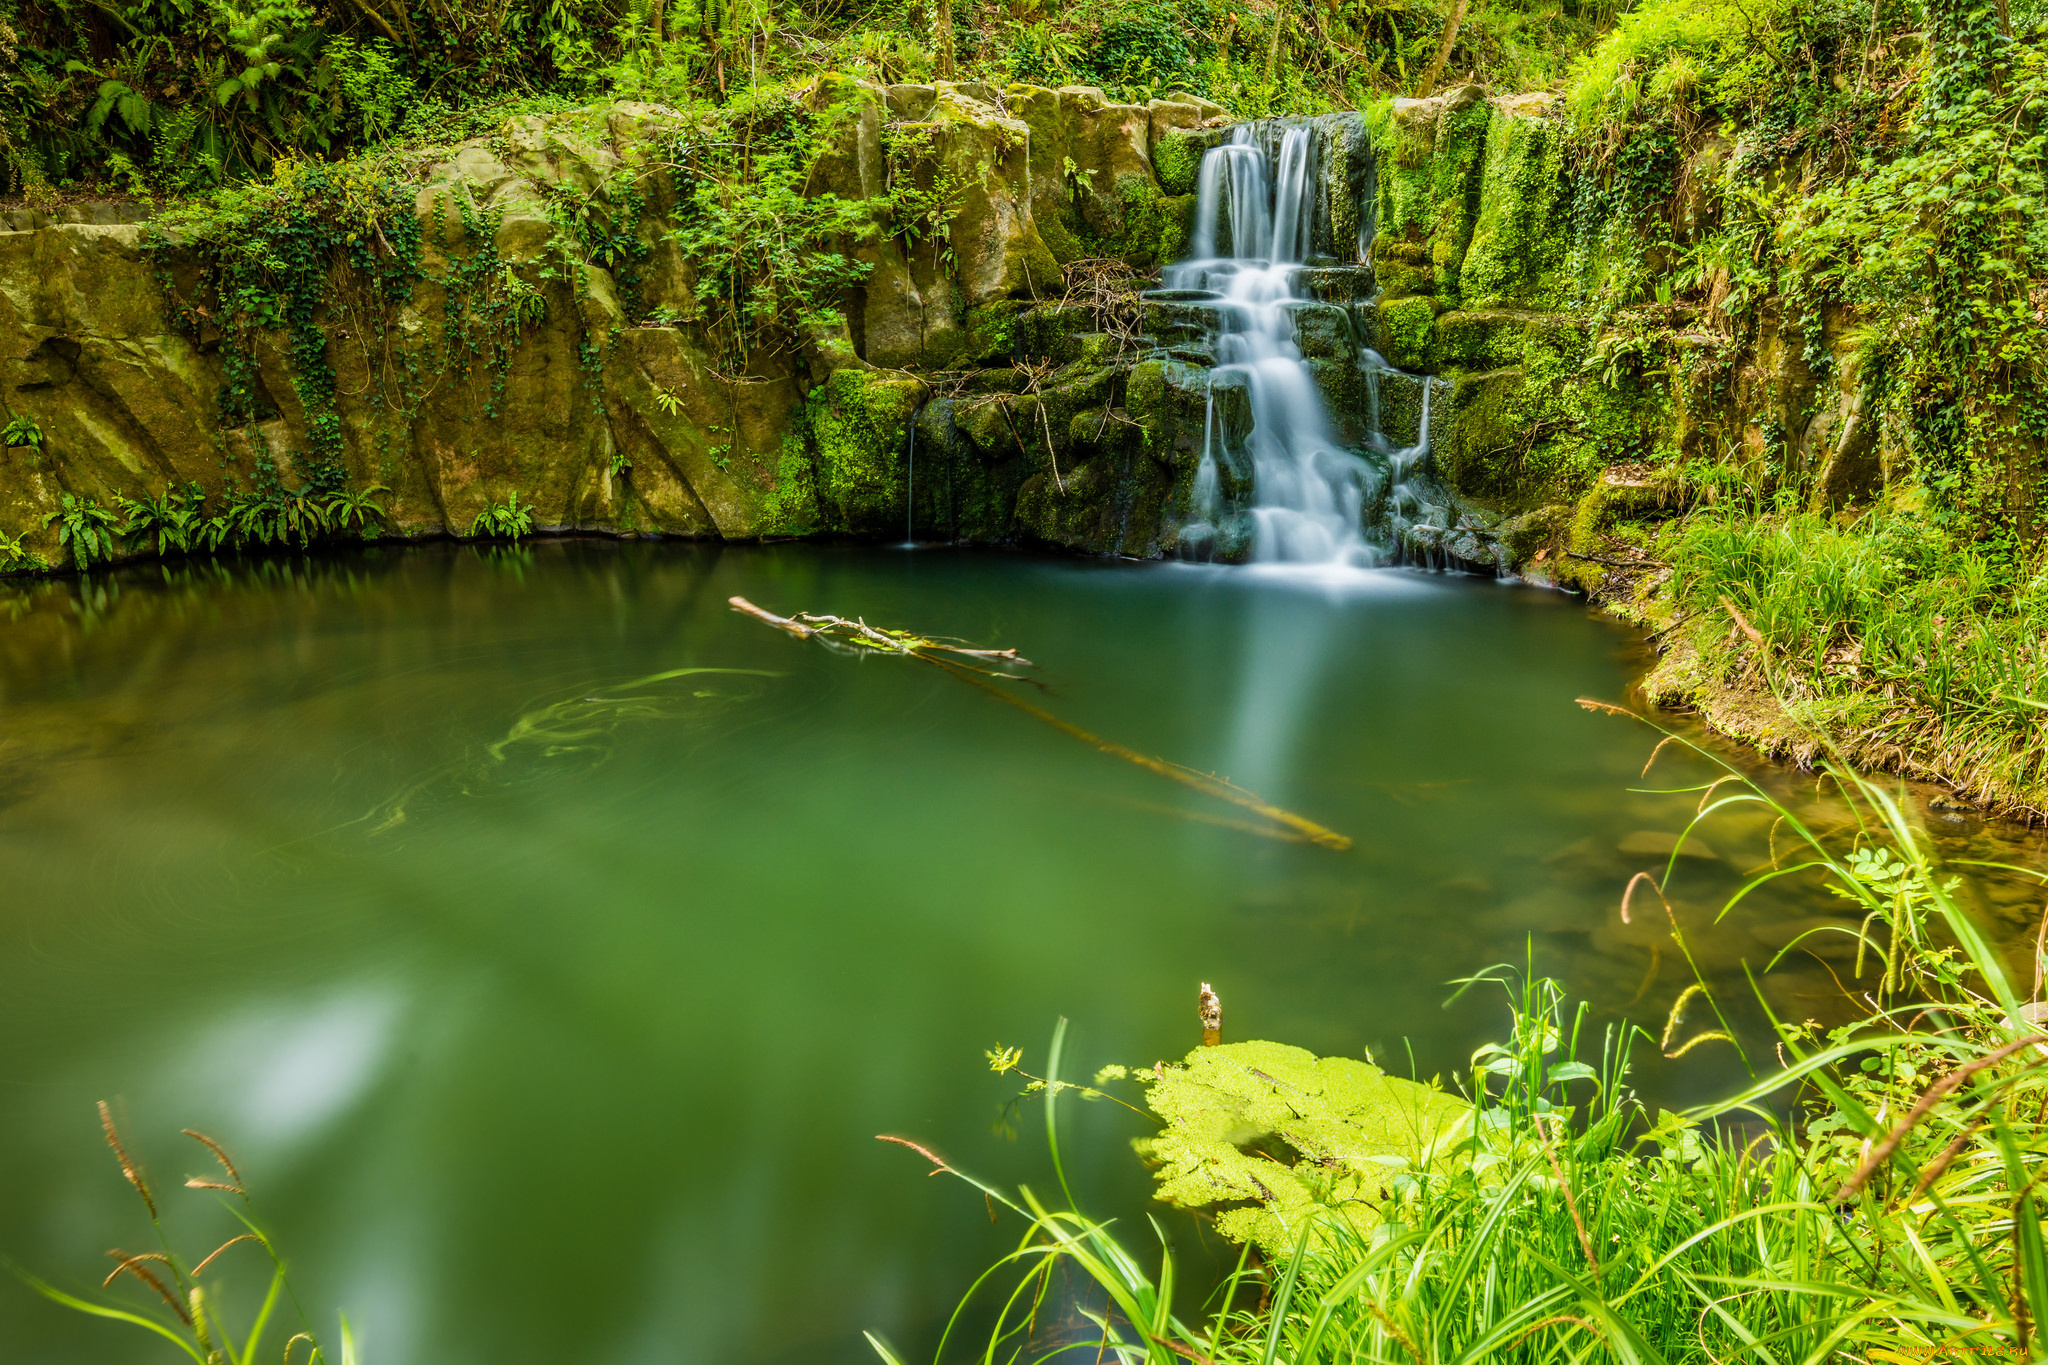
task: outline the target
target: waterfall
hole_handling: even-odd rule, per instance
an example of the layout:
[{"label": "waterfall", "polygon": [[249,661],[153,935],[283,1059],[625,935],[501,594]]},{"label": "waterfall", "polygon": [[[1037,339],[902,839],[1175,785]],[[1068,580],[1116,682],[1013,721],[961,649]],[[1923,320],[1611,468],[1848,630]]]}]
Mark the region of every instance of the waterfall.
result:
[{"label": "waterfall", "polygon": [[[1421,430],[1415,445],[1394,450],[1378,431],[1378,372],[1391,372],[1377,355],[1361,348],[1372,433],[1363,450],[1348,448],[1335,430],[1314,371],[1297,341],[1296,311],[1319,303],[1296,289],[1317,240],[1317,144],[1313,128],[1271,120],[1237,126],[1227,143],[1209,149],[1199,168],[1190,257],[1166,270],[1160,297],[1204,309],[1214,352],[1203,444],[1182,551],[1207,558],[1226,519],[1222,466],[1240,469],[1248,456],[1252,486],[1248,556],[1253,562],[1369,566],[1391,559],[1408,526],[1428,517],[1431,510],[1417,482],[1428,447],[1429,380],[1423,381]],[[1250,426],[1234,449],[1217,403],[1218,391],[1241,388]]]}]

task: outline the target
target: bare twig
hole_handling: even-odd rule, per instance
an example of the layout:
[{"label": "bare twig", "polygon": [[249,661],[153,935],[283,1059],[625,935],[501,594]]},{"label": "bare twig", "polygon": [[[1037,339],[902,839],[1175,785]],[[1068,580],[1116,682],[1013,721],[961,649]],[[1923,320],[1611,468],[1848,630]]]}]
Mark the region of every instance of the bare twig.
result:
[{"label": "bare twig", "polygon": [[1555,1149],[1553,1135],[1542,1119],[1556,1116],[1544,1115],[1538,1117],[1537,1126],[1544,1139],[1544,1149],[1561,1188],[1573,1223],[1596,1282],[1601,1278],[1602,1271],[1589,1234],[1581,1215],[1570,1182],[1566,1177]]}]

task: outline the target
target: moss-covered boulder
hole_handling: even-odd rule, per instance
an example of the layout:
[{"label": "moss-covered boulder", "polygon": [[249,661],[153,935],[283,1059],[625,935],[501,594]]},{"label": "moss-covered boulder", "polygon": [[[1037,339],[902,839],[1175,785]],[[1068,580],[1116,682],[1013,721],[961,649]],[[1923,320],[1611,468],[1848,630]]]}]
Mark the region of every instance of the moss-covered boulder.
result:
[{"label": "moss-covered boulder", "polygon": [[[1459,276],[1480,212],[1480,194],[1491,109],[1480,87],[1466,85],[1427,99],[1396,99],[1372,112],[1371,124],[1377,155],[1377,232],[1373,247],[1383,286],[1389,294],[1428,291],[1453,304],[1459,297]],[[1411,277],[1387,265],[1403,265],[1418,273]]]},{"label": "moss-covered boulder", "polygon": [[903,524],[906,505],[905,472],[912,420],[924,395],[924,384],[911,376],[885,371],[838,370],[813,396],[811,414],[817,499],[833,530],[862,534],[880,534]]},{"label": "moss-covered boulder", "polygon": [[1150,153],[1152,114],[1145,107],[1114,103],[1095,87],[1067,86],[1055,91],[1015,84],[1005,92],[1009,109],[1029,127],[1033,211],[1043,238],[1060,264],[1091,257],[1116,257],[1147,268],[1176,253],[1185,238],[1193,201],[1173,202],[1155,177]]}]

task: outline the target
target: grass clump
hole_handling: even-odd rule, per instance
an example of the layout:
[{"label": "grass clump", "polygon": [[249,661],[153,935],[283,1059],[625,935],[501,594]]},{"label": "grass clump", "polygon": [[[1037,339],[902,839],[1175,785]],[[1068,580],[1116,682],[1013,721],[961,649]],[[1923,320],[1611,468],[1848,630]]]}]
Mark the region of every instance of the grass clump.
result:
[{"label": "grass clump", "polygon": [[[182,1132],[205,1149],[220,1169],[220,1178],[188,1177],[185,1188],[213,1193],[241,1230],[198,1258],[176,1251],[166,1224],[163,1195],[123,1140],[107,1102],[98,1106],[105,1137],[123,1176],[145,1208],[158,1249],[132,1254],[118,1247],[107,1254],[116,1262],[100,1286],[105,1290],[119,1282],[135,1287],[146,1298],[143,1311],[73,1294],[17,1267],[9,1267],[30,1288],[60,1305],[88,1315],[128,1325],[167,1341],[198,1365],[248,1365],[271,1360],[281,1310],[299,1319],[299,1330],[290,1332],[281,1349],[284,1365],[331,1362],[335,1365],[356,1365],[357,1355],[347,1317],[341,1317],[339,1357],[329,1357],[300,1308],[274,1242],[250,1214],[243,1178],[227,1151],[216,1140],[189,1128]],[[219,1273],[202,1283],[206,1271],[259,1253],[269,1262],[267,1285],[259,1305],[238,1327],[225,1305]]]},{"label": "grass clump", "polygon": [[1672,552],[1674,600],[1685,618],[1686,639],[1714,680],[1761,693],[1777,688],[1787,709],[1873,756],[1887,755],[2001,806],[2040,813],[2048,767],[2048,569],[2017,566],[1988,547],[1958,540],[1911,509],[1876,511],[1848,525],[1814,513],[1700,514],[1679,529]]},{"label": "grass clump", "polygon": [[[1777,818],[1778,856],[1730,901],[1779,876],[1818,878],[1861,911],[1854,987],[1866,1013],[1839,1027],[1771,1019],[1773,1051],[1747,1048],[1703,978],[1674,1000],[1660,1036],[1622,1025],[1594,1035],[1560,984],[1500,966],[1459,983],[1503,988],[1510,1014],[1506,1039],[1478,1050],[1461,1082],[1463,1116],[1435,1127],[1427,1149],[1339,1152],[1291,1136],[1337,1117],[1300,1070],[1333,1064],[1285,1058],[1285,1072],[1254,1063],[1294,1050],[1259,1044],[1197,1049],[1182,1064],[1143,1072],[1161,1143],[1225,1140],[1265,1188],[1232,1188],[1225,1158],[1220,1199],[1243,1214],[1215,1225],[1245,1252],[1205,1305],[1176,1304],[1174,1250],[1161,1229],[1157,1251],[1142,1252],[1101,1221],[973,1182],[1023,1216],[1019,1248],[979,1283],[1009,1285],[980,1358],[1087,1356],[1124,1362],[1473,1362],[1909,1360],[1959,1354],[2031,1355],[2048,1286],[2038,1182],[2048,1166],[2040,972],[2027,996],[1957,898],[1958,882],[1891,794],[1842,768],[1830,774],[1854,816],[1839,832],[1821,832],[1701,750],[1719,768],[1685,837],[1730,808],[1760,806]],[[1734,1095],[1681,1113],[1652,1111],[1629,1087],[1630,1058],[1644,1045],[1678,1058],[1701,1046],[1738,1051],[1754,1080]],[[1630,883],[1619,912],[1670,917],[1673,944],[1691,962],[1684,934],[1663,899],[1670,868]],[[1242,1092],[1225,1104],[1183,1105],[1176,1096],[1194,1076],[1222,1073]],[[1059,1082],[1059,1032],[1044,1090],[1057,1174],[1057,1103]],[[1183,1174],[1171,1161],[1161,1171],[1163,1196],[1212,1207],[1208,1193],[1185,1199]],[[1058,1297],[1088,1322],[1085,1331],[1060,1333],[1048,1308]]]}]

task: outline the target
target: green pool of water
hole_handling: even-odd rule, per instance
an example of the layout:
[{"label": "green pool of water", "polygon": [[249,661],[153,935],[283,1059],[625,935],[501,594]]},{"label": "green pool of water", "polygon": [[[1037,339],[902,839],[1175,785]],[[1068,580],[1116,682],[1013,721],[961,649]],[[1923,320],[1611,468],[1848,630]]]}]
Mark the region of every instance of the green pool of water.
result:
[{"label": "green pool of water", "polygon": [[[1070,1016],[1075,1069],[1176,1057],[1197,1041],[1196,983],[1222,992],[1227,1032],[1444,1071],[1500,1027],[1498,1000],[1473,994],[1445,1010],[1446,980],[1526,953],[1613,1015],[1658,1024],[1684,979],[1653,919],[1618,920],[1619,890],[1696,798],[1631,794],[1655,736],[1573,701],[1622,697],[1639,660],[1629,636],[1564,597],[1466,579],[1381,572],[1336,585],[1193,567],[1108,565],[1000,554],[565,543],[508,552],[439,547],[308,564],[145,572],[19,591],[0,618],[0,1098],[0,1251],[75,1291],[96,1285],[109,1247],[144,1250],[150,1231],[100,1138],[94,1101],[110,1099],[194,1245],[228,1227],[209,1196],[175,1188],[210,1164],[177,1130],[204,1129],[235,1153],[316,1314],[350,1313],[370,1364],[863,1361],[867,1327],[920,1354],[971,1275],[1016,1237],[973,1192],[874,1135],[904,1134],[993,1179],[1049,1184],[1040,1126],[982,1050],[1015,1043],[1037,1070],[1055,1017]],[[1035,703],[1104,738],[1235,782],[1356,840],[1341,854],[1229,827],[1243,813],[1092,748],[917,662],[829,652],[732,613],[730,595],[1019,648],[1043,667]],[[1676,899],[1713,971],[1767,957],[1785,926],[1835,907],[1787,885],[1715,927],[1705,920],[1765,848],[1761,821],[1709,832],[1714,857],[1689,860]],[[13,1362],[166,1360],[125,1328],[72,1316],[0,1280],[0,1353]],[[1076,1106],[1068,1148],[1078,1196],[1096,1212],[1139,1220],[1148,1180],[1124,1144],[1140,1121],[1103,1105]],[[1710,1048],[1644,1085],[1681,1099],[1738,1074]],[[1824,1014],[1832,982],[1818,962],[1774,978],[1786,1008]],[[208,1274],[245,1307],[259,1276],[238,1250]],[[1173,1222],[1192,1262],[1209,1254],[1197,1224]],[[1674,786],[1704,770],[1674,762],[1654,776]]]}]

